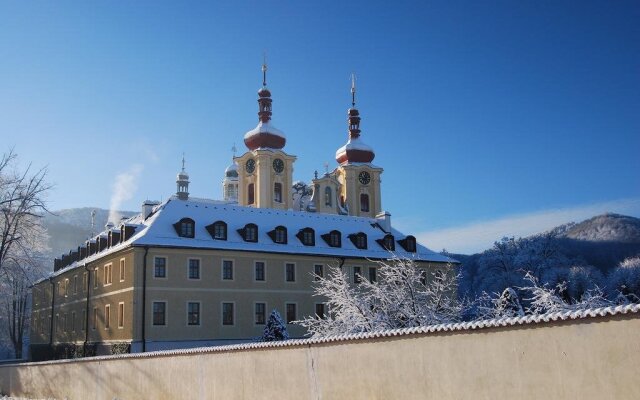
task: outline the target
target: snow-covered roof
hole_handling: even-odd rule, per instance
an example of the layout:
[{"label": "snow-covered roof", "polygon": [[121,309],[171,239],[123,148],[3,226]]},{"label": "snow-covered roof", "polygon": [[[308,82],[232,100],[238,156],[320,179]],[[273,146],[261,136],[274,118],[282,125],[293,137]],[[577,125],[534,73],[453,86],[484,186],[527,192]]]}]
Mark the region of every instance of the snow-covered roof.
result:
[{"label": "snow-covered roof", "polygon": [[[396,251],[392,254],[377,243],[376,239],[383,239],[386,234],[380,227],[376,218],[370,218],[286,210],[280,210],[239,206],[235,203],[200,199],[179,200],[174,197],[165,203],[147,220],[143,222],[143,227],[133,236],[131,244],[135,246],[148,246],[186,247],[244,251],[255,251],[279,253],[289,253],[354,258],[388,259],[394,256],[411,258],[417,261],[449,262],[454,261],[417,243],[415,253],[405,251],[400,245],[396,246]],[[195,221],[195,238],[178,237],[173,225],[183,218],[189,218]],[[227,240],[214,240],[205,227],[217,221],[224,221],[228,227]],[[258,228],[258,242],[246,242],[237,230],[250,223],[256,224]],[[336,229],[342,233],[341,248],[330,247],[320,236]],[[304,246],[296,236],[303,228],[312,228],[315,232],[315,246]],[[287,227],[287,244],[275,243],[267,233],[278,226]],[[361,232],[367,235],[368,249],[359,249],[348,239],[348,235]],[[395,240],[405,239],[406,235],[392,228],[391,233]]]},{"label": "snow-covered roof", "polygon": [[348,150],[357,150],[373,152],[373,148],[366,144],[359,138],[350,138],[346,144],[337,150],[336,155],[340,154]]},{"label": "snow-covered roof", "polygon": [[566,312],[551,313],[521,317],[505,318],[477,321],[434,325],[343,335],[303,339],[297,339],[267,342],[256,342],[219,346],[125,354],[62,360],[54,360],[28,363],[31,365],[73,362],[87,362],[104,359],[137,358],[177,355],[217,353],[236,351],[244,351],[252,349],[284,348],[336,342],[347,342],[380,338],[398,337],[414,335],[428,335],[440,332],[454,332],[458,331],[467,332],[490,328],[496,328],[549,323],[560,321],[567,321],[600,318],[610,316],[640,313],[640,304],[630,304],[611,307],[607,307]]},{"label": "snow-covered roof", "polygon": [[[393,253],[388,251],[375,241],[383,238],[387,234],[381,228],[377,219],[371,218],[288,210],[280,210],[239,206],[234,202],[192,198],[188,200],[181,200],[174,196],[163,203],[155,206],[150,216],[145,219],[142,213],[122,221],[120,225],[136,228],[133,235],[122,242],[73,263],[55,272],[51,276],[55,276],[130,246],[171,247],[298,254],[351,258],[388,259],[395,257],[409,258],[417,261],[436,262],[458,262],[450,258],[435,252],[416,242],[416,252],[407,252],[400,245],[396,245]],[[195,221],[195,234],[193,238],[179,237],[173,225],[184,218],[189,218]],[[224,221],[227,225],[227,240],[214,240],[205,227],[217,221]],[[258,228],[258,242],[246,242],[237,230],[250,223],[256,224]],[[315,246],[304,246],[296,235],[303,228],[312,228],[315,232]],[[267,233],[278,226],[287,227],[287,244],[275,243]],[[341,231],[341,247],[331,247],[320,236],[333,230]],[[367,249],[357,249],[347,235],[361,233],[367,234]],[[406,235],[391,227],[391,233],[396,241],[405,239]],[[96,237],[105,234],[101,232]]]},{"label": "snow-covered roof", "polygon": [[247,140],[256,135],[263,134],[271,134],[286,139],[285,134],[280,130],[276,128],[268,122],[264,122],[260,121],[257,126],[253,129],[247,132],[244,136],[244,140]]}]

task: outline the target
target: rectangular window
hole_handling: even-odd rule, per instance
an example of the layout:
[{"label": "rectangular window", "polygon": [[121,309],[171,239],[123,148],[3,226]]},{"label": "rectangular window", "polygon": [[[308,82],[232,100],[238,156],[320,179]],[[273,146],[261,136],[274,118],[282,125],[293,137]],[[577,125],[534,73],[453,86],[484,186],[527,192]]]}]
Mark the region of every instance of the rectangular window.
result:
[{"label": "rectangular window", "polygon": [[105,313],[104,315],[105,321],[104,320],[105,328],[106,329],[110,328],[110,305],[105,305]]},{"label": "rectangular window", "polygon": [[217,223],[215,224],[214,225],[214,237],[215,239],[226,240],[227,233],[226,232],[226,224],[222,223]]},{"label": "rectangular window", "polygon": [[94,307],[93,310],[93,321],[92,328],[93,330],[97,329],[98,314],[98,310],[97,307]]},{"label": "rectangular window", "polygon": [[65,279],[64,284],[64,296],[67,297],[69,292],[69,279]]},{"label": "rectangular window", "polygon": [[291,263],[286,263],[285,266],[285,280],[288,282],[295,282],[295,264]]},{"label": "rectangular window", "polygon": [[296,313],[296,304],[292,303],[287,303],[286,306],[286,320],[287,324],[289,324],[296,320],[297,320]]},{"label": "rectangular window", "polygon": [[74,285],[73,283],[74,289],[74,294],[77,294],[78,292],[78,276],[76,275],[75,274],[73,278],[74,282]]},{"label": "rectangular window", "polygon": [[263,325],[265,324],[266,316],[266,303],[255,303],[255,324],[259,325]]},{"label": "rectangular window", "polygon": [[56,322],[55,331],[59,333],[60,332],[62,328],[61,327],[61,319],[59,314],[56,314]]},{"label": "rectangular window", "polygon": [[316,318],[323,319],[327,318],[326,317],[325,308],[325,304],[321,303],[317,303],[316,305],[315,303],[315,312]]},{"label": "rectangular window", "polygon": [[71,314],[71,331],[74,332],[76,331],[76,313],[74,310]]},{"label": "rectangular window", "polygon": [[234,323],[234,304],[225,302],[226,303],[222,303],[222,307],[223,325],[233,325]]},{"label": "rectangular window", "polygon": [[255,280],[258,281],[265,281],[265,263],[260,261],[256,261],[255,264]]},{"label": "rectangular window", "polygon": [[321,280],[319,279],[323,277],[323,265],[321,264],[318,264],[314,265],[314,280],[316,281]]},{"label": "rectangular window", "polygon": [[356,285],[357,284],[361,283],[361,267],[357,266],[355,267],[353,267],[353,281]]},{"label": "rectangular window", "polygon": [[189,259],[188,262],[188,278],[191,279],[200,279],[200,260],[198,259]]},{"label": "rectangular window", "polygon": [[189,302],[188,305],[188,325],[200,325],[200,303],[196,302]]},{"label": "rectangular window", "polygon": [[94,285],[94,289],[97,288],[98,288],[98,268],[95,268],[94,271],[93,277]]},{"label": "rectangular window", "polygon": [[87,318],[86,309],[82,312],[81,330],[83,333],[85,330],[85,323],[87,322]]},{"label": "rectangular window", "polygon": [[104,266],[104,285],[110,285],[112,282],[112,264],[108,264]]},{"label": "rectangular window", "polygon": [[124,326],[124,303],[122,302],[121,301],[118,305],[118,328],[123,328]]},{"label": "rectangular window", "polygon": [[66,312],[63,316],[63,331],[66,332],[69,330],[69,320],[68,315]]},{"label": "rectangular window", "polygon": [[154,260],[154,277],[157,278],[166,278],[167,274],[167,261],[165,257],[155,257]]},{"label": "rectangular window", "polygon": [[83,293],[86,292],[87,286],[87,272],[84,272],[83,275],[83,281],[82,286]]},{"label": "rectangular window", "polygon": [[165,325],[166,323],[166,303],[164,302],[153,302],[153,325]]},{"label": "rectangular window", "polygon": [[274,183],[274,201],[280,203],[282,202],[282,184],[280,183]]},{"label": "rectangular window", "polygon": [[368,272],[368,277],[370,282],[376,282],[377,278],[377,271],[375,267],[369,267]]},{"label": "rectangular window", "polygon": [[225,280],[233,280],[233,261],[231,260],[223,260],[222,271],[222,279]]},{"label": "rectangular window", "polygon": [[125,280],[126,270],[125,272],[126,263],[124,258],[122,259],[120,259],[119,268],[119,281],[122,282]]}]

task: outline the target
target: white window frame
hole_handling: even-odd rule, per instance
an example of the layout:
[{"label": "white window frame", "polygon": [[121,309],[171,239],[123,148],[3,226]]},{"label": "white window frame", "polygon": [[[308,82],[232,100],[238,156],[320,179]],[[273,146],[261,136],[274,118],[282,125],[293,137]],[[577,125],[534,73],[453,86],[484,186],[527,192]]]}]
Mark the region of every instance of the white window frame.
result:
[{"label": "white window frame", "polygon": [[124,329],[124,323],[125,315],[124,302],[119,302],[118,304],[117,319],[118,329]]},{"label": "white window frame", "polygon": [[[232,327],[236,326],[237,314],[236,302],[234,301],[221,301],[220,304],[220,311],[221,309],[220,315],[221,319],[220,322],[222,327]],[[224,303],[228,303],[232,304],[232,311],[233,313],[232,318],[232,324],[224,324]]]},{"label": "white window frame", "polygon": [[111,310],[111,306],[110,304],[106,304],[104,307],[104,329],[107,330],[111,328],[110,320]]},{"label": "white window frame", "polygon": [[109,286],[111,285],[113,281],[112,270],[112,263],[108,263],[106,264],[105,264],[103,269],[104,273],[103,280],[103,286]]},{"label": "white window frame", "polygon": [[[187,260],[187,279],[191,281],[198,281],[202,279],[202,262],[201,258],[197,257],[189,257]],[[196,278],[191,278],[190,275],[190,264],[191,260],[197,260],[198,262],[198,277]]]},{"label": "white window frame", "polygon": [[[188,327],[198,327],[202,326],[202,315],[203,317],[202,308],[202,303],[201,301],[193,300],[187,300],[185,303],[186,315],[185,326]],[[189,324],[189,305],[190,303],[194,303],[198,304],[198,324]]]},{"label": "white window frame", "polygon": [[[169,323],[169,311],[168,313],[169,307],[169,302],[166,300],[152,300],[151,303],[151,326],[154,327],[167,327]],[[164,308],[164,324],[154,324],[154,303],[164,303],[165,307]]]},{"label": "white window frame", "polygon": [[[264,260],[254,260],[253,265],[254,266],[253,271],[253,278],[254,282],[261,283],[266,283],[267,281],[267,262]],[[264,279],[262,280],[257,280],[256,277],[256,264],[259,263],[263,263],[264,270],[263,271]]]},{"label": "white window frame", "polygon": [[[295,262],[288,261],[284,261],[284,279],[285,283],[293,284],[297,282],[297,267]],[[287,265],[289,264],[293,265],[293,280],[287,280]]]},{"label": "white window frame", "polygon": [[[220,277],[222,281],[235,281],[235,259],[225,258],[221,260],[221,273]],[[224,270],[224,266],[226,260],[231,262],[231,279],[225,278]]]},{"label": "white window frame", "polygon": [[[254,326],[263,327],[266,325],[268,318],[269,318],[267,314],[268,314],[267,309],[268,311],[268,305],[267,301],[255,301],[253,304],[253,324]],[[260,324],[259,325],[256,321],[256,308],[257,304],[264,304],[264,323]]]},{"label": "white window frame", "polygon": [[299,311],[299,307],[297,302],[290,301],[286,301],[284,304],[284,321],[286,325],[292,325],[293,323],[294,322],[289,322],[287,321],[288,317],[287,312],[287,305],[291,304],[296,306],[295,307],[295,318],[292,320],[294,321],[298,320]]},{"label": "white window frame", "polygon": [[[162,255],[158,255],[153,257],[153,263],[152,265],[153,271],[152,275],[154,279],[162,280],[166,280],[168,279],[169,271],[169,261],[168,263],[169,258],[166,256]],[[156,276],[156,259],[164,259],[165,261],[165,273],[164,277],[162,277]]]},{"label": "white window frame", "polygon": [[126,277],[126,260],[125,258],[121,258],[119,261],[119,280],[120,282],[124,282]]}]

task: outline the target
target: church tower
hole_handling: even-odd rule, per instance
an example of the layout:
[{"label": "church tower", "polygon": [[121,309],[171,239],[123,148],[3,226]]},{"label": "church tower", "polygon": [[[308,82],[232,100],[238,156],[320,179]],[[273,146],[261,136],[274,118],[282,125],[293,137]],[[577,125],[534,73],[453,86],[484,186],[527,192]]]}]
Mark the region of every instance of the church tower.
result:
[{"label": "church tower", "polygon": [[355,78],[352,74],[351,92],[352,96],[352,107],[348,109],[348,129],[349,135],[347,143],[336,151],[336,161],[340,164],[334,172],[336,178],[340,183],[340,193],[338,199],[340,206],[340,212],[355,216],[374,217],[381,212],[381,203],[380,176],[384,169],[375,166],[371,163],[375,157],[373,149],[362,141],[361,136],[359,111],[355,107]]},{"label": "church tower", "polygon": [[[239,184],[238,171],[238,166],[234,159],[231,164],[225,170],[225,176],[222,182],[223,194],[223,198],[225,201],[236,202],[238,201],[238,188]],[[236,146],[235,148],[235,144],[232,149],[234,158],[235,158]]]},{"label": "church tower", "polygon": [[286,143],[286,138],[283,132],[274,127],[270,122],[272,114],[272,103],[271,94],[266,85],[266,75],[267,67],[266,62],[262,65],[263,79],[263,85],[258,92],[259,120],[257,127],[244,134],[244,142],[249,151],[233,160],[237,163],[238,183],[238,205],[262,208],[287,209],[292,208],[292,198],[291,194],[293,165],[297,157],[287,154],[282,150]]},{"label": "church tower", "polygon": [[182,170],[178,173],[176,183],[177,187],[176,196],[181,200],[188,200],[189,192],[189,176],[185,169],[185,160],[183,154],[182,161]]}]

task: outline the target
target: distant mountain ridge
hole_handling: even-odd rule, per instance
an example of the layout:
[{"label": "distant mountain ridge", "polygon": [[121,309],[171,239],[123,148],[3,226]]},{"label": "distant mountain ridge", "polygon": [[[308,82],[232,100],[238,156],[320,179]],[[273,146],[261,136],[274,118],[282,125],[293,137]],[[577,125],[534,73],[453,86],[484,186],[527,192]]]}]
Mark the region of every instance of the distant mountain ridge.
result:
[{"label": "distant mountain ridge", "polygon": [[640,219],[629,216],[620,215],[620,214],[609,213],[607,214],[599,215],[584,221],[577,224],[572,224],[563,236],[570,239],[598,242],[640,243]]},{"label": "distant mountain ridge", "polygon": [[[109,210],[93,207],[77,208],[65,209],[54,211],[50,214],[43,215],[43,224],[49,236],[48,241],[49,252],[46,255],[50,260],[51,267],[53,264],[53,259],[67,253],[71,250],[76,248],[90,237],[92,233],[96,234],[103,231],[109,216]],[[128,217],[136,214],[136,212],[130,211],[119,211],[118,214],[124,217]],[[95,210],[94,226],[92,228],[92,219],[91,214]],[[112,221],[116,223],[120,221]]]}]

